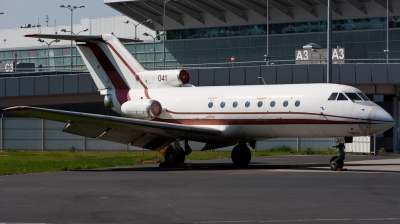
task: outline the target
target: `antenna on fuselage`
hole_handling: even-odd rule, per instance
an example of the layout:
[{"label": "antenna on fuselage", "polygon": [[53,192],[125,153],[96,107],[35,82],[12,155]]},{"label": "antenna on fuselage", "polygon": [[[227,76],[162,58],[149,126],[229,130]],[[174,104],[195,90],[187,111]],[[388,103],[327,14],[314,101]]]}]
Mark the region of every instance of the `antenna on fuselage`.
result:
[{"label": "antenna on fuselage", "polygon": [[262,80],[264,85],[267,85],[263,77],[259,76],[261,77],[257,77]]}]

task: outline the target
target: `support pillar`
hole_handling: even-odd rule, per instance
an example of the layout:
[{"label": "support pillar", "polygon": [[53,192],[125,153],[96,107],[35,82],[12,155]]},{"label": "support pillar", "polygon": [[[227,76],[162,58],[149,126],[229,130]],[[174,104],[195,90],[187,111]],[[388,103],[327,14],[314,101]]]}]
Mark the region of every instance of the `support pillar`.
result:
[{"label": "support pillar", "polygon": [[393,117],[395,120],[395,125],[393,128],[393,152],[395,153],[399,153],[400,151],[400,127],[399,123],[400,119],[400,104],[399,102],[400,98],[398,97],[394,97],[393,100]]}]

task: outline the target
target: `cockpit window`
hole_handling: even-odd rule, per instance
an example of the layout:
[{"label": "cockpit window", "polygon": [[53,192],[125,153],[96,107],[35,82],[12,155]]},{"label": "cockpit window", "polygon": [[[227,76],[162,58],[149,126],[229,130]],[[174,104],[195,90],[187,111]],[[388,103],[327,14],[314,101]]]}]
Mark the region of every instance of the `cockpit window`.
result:
[{"label": "cockpit window", "polygon": [[368,97],[363,93],[361,92],[357,92],[358,95],[365,101],[370,101]]},{"label": "cockpit window", "polygon": [[354,101],[361,101],[363,100],[359,97],[361,96],[359,96],[355,93],[351,93],[347,92],[348,93],[344,93],[346,94],[348,98]]},{"label": "cockpit window", "polygon": [[344,94],[340,93],[337,99],[338,101],[341,100],[341,101],[348,100]]},{"label": "cockpit window", "polygon": [[329,96],[328,100],[336,100],[336,98],[338,94],[339,93],[333,93]]}]

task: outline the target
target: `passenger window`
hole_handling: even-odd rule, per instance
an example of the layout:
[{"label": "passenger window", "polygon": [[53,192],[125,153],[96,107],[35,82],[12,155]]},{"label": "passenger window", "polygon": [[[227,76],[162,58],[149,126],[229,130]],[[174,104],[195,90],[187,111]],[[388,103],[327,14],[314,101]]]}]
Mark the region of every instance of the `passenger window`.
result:
[{"label": "passenger window", "polygon": [[273,107],[275,106],[275,101],[271,101],[270,106]]},{"label": "passenger window", "polygon": [[300,101],[298,99],[295,103],[295,105],[297,108],[300,104]]},{"label": "passenger window", "polygon": [[235,100],[235,103],[234,101],[232,105],[235,109],[236,108],[238,104]]},{"label": "passenger window", "polygon": [[355,93],[347,93],[349,92],[345,93],[348,98],[354,101],[362,101],[362,99]]},{"label": "passenger window", "polygon": [[336,98],[338,94],[339,93],[333,93],[329,96],[328,100],[336,100]]},{"label": "passenger window", "polygon": [[262,101],[259,101],[257,105],[258,107],[262,107],[263,103]]},{"label": "passenger window", "polygon": [[209,102],[208,107],[211,108],[213,107],[213,102]]},{"label": "passenger window", "polygon": [[370,101],[368,97],[363,93],[361,92],[356,93],[365,101]]},{"label": "passenger window", "polygon": [[287,107],[288,105],[288,101],[284,101],[283,104],[284,107]]},{"label": "passenger window", "polygon": [[248,100],[245,104],[245,106],[247,109],[250,105],[250,102]]},{"label": "passenger window", "polygon": [[340,93],[337,99],[338,101],[341,100],[341,101],[348,100],[344,94]]},{"label": "passenger window", "polygon": [[223,108],[225,107],[225,102],[221,102],[220,107]]}]

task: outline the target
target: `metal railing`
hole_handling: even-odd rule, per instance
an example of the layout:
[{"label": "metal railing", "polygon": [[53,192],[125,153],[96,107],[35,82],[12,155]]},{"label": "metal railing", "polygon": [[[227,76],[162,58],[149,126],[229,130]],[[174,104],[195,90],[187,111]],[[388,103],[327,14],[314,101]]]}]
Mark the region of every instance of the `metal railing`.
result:
[{"label": "metal railing", "polygon": [[75,69],[67,68],[69,69],[61,68],[30,68],[26,69],[18,69],[14,71],[7,72],[2,70],[0,70],[0,78],[7,77],[15,77],[34,76],[45,76],[54,75],[75,74],[86,73],[90,72],[86,69]]},{"label": "metal railing", "polygon": [[[315,59],[310,60],[303,60],[299,61],[293,60],[281,60],[259,61],[254,61],[232,62],[206,63],[190,64],[167,65],[155,66],[157,67],[149,66],[145,66],[146,70],[181,69],[191,69],[214,68],[222,68],[237,67],[260,66],[285,65],[308,64],[326,64],[326,60]],[[388,61],[385,59],[346,59],[334,64],[385,64],[389,64],[400,63],[400,59],[389,59]]]}]

